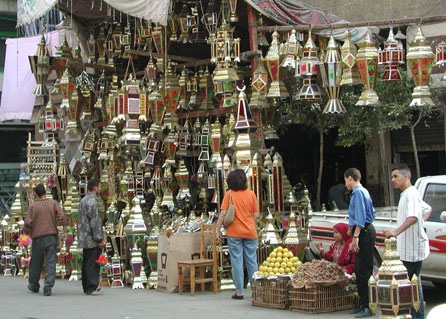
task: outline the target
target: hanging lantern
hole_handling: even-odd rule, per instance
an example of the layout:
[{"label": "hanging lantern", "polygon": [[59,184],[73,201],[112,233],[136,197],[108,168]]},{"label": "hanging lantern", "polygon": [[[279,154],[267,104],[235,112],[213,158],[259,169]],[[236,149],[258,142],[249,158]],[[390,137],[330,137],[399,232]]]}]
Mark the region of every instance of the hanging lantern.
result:
[{"label": "hanging lantern", "polygon": [[56,113],[56,110],[53,105],[51,100],[50,98],[45,108],[45,132],[47,133],[51,133],[58,132],[61,128],[61,122],[60,118],[56,116],[55,111]]},{"label": "hanging lantern", "polygon": [[149,94],[147,89],[144,85],[143,83],[144,79],[142,79],[140,84],[139,85],[140,108],[140,114],[138,118],[138,119],[140,126],[141,134],[145,134],[147,127],[148,129],[149,114],[150,110],[149,107],[148,98]]},{"label": "hanging lantern", "polygon": [[180,189],[179,189],[177,197],[177,201],[180,200],[184,200],[187,196],[187,198],[191,198],[191,195],[189,191],[189,173],[185,165],[184,160],[181,159],[179,163],[179,168],[176,172],[175,175],[176,180]]},{"label": "hanging lantern", "polygon": [[230,10],[230,16],[229,21],[233,23],[239,22],[239,19],[236,13],[237,7],[237,0],[227,0],[229,4]]},{"label": "hanging lantern", "polygon": [[208,32],[209,36],[210,39],[214,39],[216,35],[216,31],[218,20],[218,13],[216,9],[215,2],[214,0],[210,0],[208,4],[208,6],[205,13],[202,18],[202,22],[205,26]]},{"label": "hanging lantern", "polygon": [[364,90],[359,98],[358,102],[355,104],[358,106],[375,106],[380,105],[379,99],[377,94],[374,90],[376,80],[378,71],[378,52],[375,45],[371,42],[370,35],[367,31],[367,33],[365,40],[362,46],[358,51],[356,58],[362,82],[363,82]]},{"label": "hanging lantern", "polygon": [[88,59],[89,63],[95,63],[96,55],[96,42],[94,36],[94,30],[93,30],[91,31],[90,32],[90,36],[87,42],[88,49],[89,55]]},{"label": "hanging lantern", "polygon": [[233,129],[239,133],[248,133],[246,132],[252,133],[257,130],[257,124],[254,120],[250,109],[248,103],[246,95],[244,92],[246,87],[245,86],[241,89],[238,89],[239,93],[238,103],[237,116],[237,120]]},{"label": "hanging lantern", "polygon": [[36,55],[32,56],[29,56],[29,60],[32,72],[35,78],[36,86],[31,93],[38,96],[47,96],[49,92],[46,86],[47,79],[50,71],[53,58],[49,56],[49,53],[46,44],[44,35],[43,34],[37,47]]},{"label": "hanging lantern", "polygon": [[107,97],[106,108],[107,116],[109,124],[115,126],[115,123],[118,123],[119,121],[117,117],[118,99],[118,77],[115,73],[112,77],[112,81],[110,89],[110,91]]},{"label": "hanging lantern", "polygon": [[124,115],[129,117],[135,120],[141,113],[140,83],[134,77],[131,72],[128,79],[123,82],[124,95],[124,99],[126,99],[124,110]]},{"label": "hanging lantern", "polygon": [[165,164],[170,165],[174,167],[176,166],[176,160],[175,156],[176,154],[177,142],[175,138],[175,132],[171,129],[168,134],[165,138],[163,142],[163,149],[167,157],[165,161]]},{"label": "hanging lantern", "polygon": [[[436,65],[439,66],[443,66],[446,62],[446,43],[443,41],[442,41],[437,45],[436,50]],[[443,81],[446,80],[446,73],[443,78]]]},{"label": "hanging lantern", "polygon": [[327,88],[329,100],[322,113],[336,114],[341,113],[345,113],[346,111],[341,100],[339,98],[340,88],[340,84],[342,76],[342,66],[341,57],[337,46],[333,36],[331,36],[328,43],[327,50],[325,58],[325,66],[327,77]]},{"label": "hanging lantern", "polygon": [[265,57],[266,58],[262,58],[262,62],[264,62],[267,68],[272,82],[271,82],[267,96],[271,98],[284,98],[289,97],[289,94],[284,83],[281,78],[280,70],[281,58],[279,54],[279,35],[276,30],[272,35],[272,41],[269,49]]},{"label": "hanging lantern", "polygon": [[[116,55],[117,57],[121,57],[121,39],[122,31],[121,24],[118,22],[115,23],[115,27],[112,34],[112,41],[113,39],[112,46],[112,54],[111,56]],[[109,58],[110,59],[110,55]]]},{"label": "hanging lantern", "polygon": [[188,119],[187,118],[184,125],[177,134],[177,145],[178,143],[176,154],[179,156],[190,156],[192,155],[191,148],[192,136],[190,132],[190,124]]},{"label": "hanging lantern", "polygon": [[181,30],[180,36],[178,40],[179,42],[186,43],[189,41],[190,37],[191,30],[190,25],[190,15],[188,18],[188,7],[186,3],[184,3],[180,12],[179,16],[180,32]]},{"label": "hanging lantern", "polygon": [[192,110],[201,105],[202,100],[201,99],[201,94],[199,88],[199,81],[198,72],[195,72],[189,79],[189,80],[187,84],[187,89],[189,93],[190,91],[190,97],[189,102],[187,108],[188,110]]},{"label": "hanging lantern", "polygon": [[260,109],[265,108],[269,106],[267,98],[268,82],[268,74],[266,70],[263,65],[264,64],[259,63],[253,75],[251,85],[251,89],[252,93],[251,98],[249,105]]},{"label": "hanging lantern", "polygon": [[290,35],[289,36],[285,45],[284,52],[285,57],[282,62],[280,66],[284,68],[290,68],[295,69],[296,67],[296,60],[299,56],[301,47],[299,43],[298,42],[296,35],[296,30],[292,30]]},{"label": "hanging lantern", "polygon": [[215,39],[211,39],[211,62],[217,64],[213,77],[214,85],[214,94],[218,95],[219,94],[223,96],[220,103],[220,107],[234,107],[236,102],[233,96],[236,85],[236,81],[239,81],[239,77],[234,67],[236,62],[240,62],[240,38],[234,39],[233,36],[234,28],[231,28],[224,19],[222,25],[217,31],[217,35]]},{"label": "hanging lantern", "polygon": [[139,148],[141,137],[139,129],[139,125],[138,120],[134,119],[130,119],[125,122],[125,125],[122,131],[122,135],[119,139],[118,142],[121,148],[123,147],[126,151],[126,155],[140,156],[140,150]]},{"label": "hanging lantern", "polygon": [[385,44],[384,49],[382,52],[382,56],[381,60],[385,67],[385,71],[382,77],[382,81],[401,81],[401,76],[400,72],[398,68],[399,64],[405,61],[400,59],[404,56],[404,48],[400,47],[398,41],[394,37],[393,28],[390,28],[389,35]]},{"label": "hanging lantern", "polygon": [[427,42],[419,24],[414,40],[409,45],[406,59],[416,85],[412,94],[413,99],[410,106],[435,105],[431,98],[431,93],[428,85],[431,68],[433,64],[435,56],[429,42]]},{"label": "hanging lantern", "polygon": [[178,126],[178,122],[176,114],[177,107],[179,102],[179,98],[181,89],[179,84],[179,80],[172,67],[172,63],[169,63],[168,66],[164,90],[162,90],[162,97],[165,111],[164,120],[164,126],[170,129],[176,126]]},{"label": "hanging lantern", "polygon": [[201,93],[201,104],[200,108],[201,110],[205,110],[212,109],[213,107],[214,86],[213,85],[211,76],[207,67],[206,68],[203,72],[203,70],[199,70],[199,89]]},{"label": "hanging lantern", "polygon": [[83,112],[81,118],[81,120],[90,118],[92,114],[91,111],[91,91],[93,91],[94,87],[94,83],[90,75],[83,71],[75,80],[77,88],[79,89],[82,95],[83,99],[78,100],[83,104],[84,104]]},{"label": "hanging lantern", "polygon": [[198,159],[200,161],[209,161],[210,157],[209,151],[210,139],[210,124],[208,119],[206,119],[206,121],[203,125],[202,127],[201,134],[198,134],[198,145],[201,149]]},{"label": "hanging lantern", "polygon": [[174,42],[178,40],[178,29],[179,31],[178,21],[179,19],[177,14],[175,14],[171,13],[168,19],[168,23],[170,30],[170,36],[169,40]]},{"label": "hanging lantern", "polygon": [[298,63],[299,73],[303,78],[303,85],[298,92],[295,99],[300,99],[310,101],[320,101],[322,98],[322,93],[320,87],[318,83],[318,77],[324,70],[320,67],[322,67],[318,57],[318,49],[315,44],[312,38],[311,31],[309,31],[308,39],[303,49],[303,56],[300,62]]},{"label": "hanging lantern", "polygon": [[355,44],[351,42],[351,36],[349,32],[350,31],[346,31],[345,36],[345,41],[341,48],[341,55],[343,66],[343,70],[342,77],[340,85],[352,85],[361,83],[358,68],[356,63],[356,59],[357,51]]},{"label": "hanging lantern", "polygon": [[105,47],[106,43],[105,42],[106,36],[106,32],[107,32],[104,27],[105,26],[101,26],[99,30],[98,39],[97,37],[96,43],[96,47],[98,54],[98,58],[97,63],[100,64],[104,65],[105,63]]},{"label": "hanging lantern", "polygon": [[206,39],[206,35],[200,23],[198,6],[199,2],[200,1],[194,1],[194,3],[191,7],[191,13],[188,17],[188,21],[191,28],[191,42],[195,43],[204,42]]},{"label": "hanging lantern", "polygon": [[[165,49],[166,35],[167,37],[165,30],[163,26],[158,25],[154,27],[152,34],[153,42],[155,46],[155,48],[158,54],[164,55],[165,53]],[[168,38],[167,41],[167,50],[170,44],[170,40]]]},{"label": "hanging lantern", "polygon": [[189,80],[186,67],[184,68],[181,73],[180,77],[178,81],[180,88],[179,100],[177,108],[178,111],[186,111],[189,100],[190,94],[188,88],[187,90],[187,85]]},{"label": "hanging lantern", "polygon": [[57,47],[56,50],[53,60],[53,69],[55,69],[57,77],[60,80],[63,75],[65,68],[66,70],[68,60],[69,60],[73,58],[71,49],[68,45],[66,38],[64,36],[64,40],[61,46]]},{"label": "hanging lantern", "polygon": [[80,116],[80,112],[81,108],[80,108],[78,92],[77,88],[74,88],[71,98],[71,102],[69,103],[68,114],[68,121],[66,127],[65,133],[66,135],[70,133],[71,132],[75,134],[79,133],[78,132],[78,120]]},{"label": "hanging lantern", "polygon": [[130,51],[131,47],[131,43],[132,35],[130,29],[129,20],[128,23],[126,27],[124,29],[124,33],[122,34],[121,35],[120,43],[121,45],[124,49],[122,56],[123,59],[127,59],[131,58]]}]

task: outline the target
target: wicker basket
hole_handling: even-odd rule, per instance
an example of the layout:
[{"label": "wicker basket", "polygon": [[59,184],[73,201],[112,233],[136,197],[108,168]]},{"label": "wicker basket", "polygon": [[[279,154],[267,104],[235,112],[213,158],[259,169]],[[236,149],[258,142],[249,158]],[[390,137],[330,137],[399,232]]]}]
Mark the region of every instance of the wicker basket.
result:
[{"label": "wicker basket", "polygon": [[344,286],[337,284],[329,286],[318,285],[313,288],[300,288],[298,289],[290,286],[289,295],[290,310],[309,313],[322,313],[350,309],[354,306],[355,299],[353,290],[347,290]]},{"label": "wicker basket", "polygon": [[252,303],[254,306],[258,306],[270,308],[283,309],[287,309],[288,307],[289,278],[284,278],[270,279],[262,278],[254,281],[252,293]]}]

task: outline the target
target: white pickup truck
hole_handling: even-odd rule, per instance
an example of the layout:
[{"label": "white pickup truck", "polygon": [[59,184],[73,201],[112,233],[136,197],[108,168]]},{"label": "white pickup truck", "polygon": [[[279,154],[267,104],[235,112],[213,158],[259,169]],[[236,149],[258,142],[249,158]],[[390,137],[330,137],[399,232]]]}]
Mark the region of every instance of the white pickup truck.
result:
[{"label": "white pickup truck", "polygon": [[[442,220],[441,216],[443,212],[443,219],[446,214],[446,175],[434,176],[423,177],[417,180],[415,186],[426,203],[432,206],[432,212],[429,218],[424,225],[426,231],[429,239],[430,249],[430,254],[427,259],[423,262],[422,274],[423,280],[429,280],[438,285],[446,283],[446,220]],[[318,254],[315,244],[322,243],[326,251],[334,240],[333,235],[333,225],[340,222],[348,223],[348,210],[341,211],[310,212],[310,217],[308,226],[309,246],[313,253]],[[397,207],[387,207],[383,208],[376,208],[376,218],[373,224],[375,226],[377,235],[375,246],[374,259],[376,268],[380,265],[385,248],[383,230],[388,229],[395,229],[397,221]]]}]

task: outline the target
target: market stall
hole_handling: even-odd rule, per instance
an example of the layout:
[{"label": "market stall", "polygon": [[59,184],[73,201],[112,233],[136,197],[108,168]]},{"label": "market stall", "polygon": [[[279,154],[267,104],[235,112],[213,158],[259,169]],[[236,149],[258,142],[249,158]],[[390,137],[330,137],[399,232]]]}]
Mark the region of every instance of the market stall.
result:
[{"label": "market stall", "polygon": [[[384,47],[378,50],[373,35],[379,31],[375,24],[351,26],[335,17],[303,7],[264,9],[278,1],[208,1],[62,1],[37,1],[40,5],[33,7],[22,4],[18,19],[25,24],[56,5],[66,14],[60,41],[54,54],[48,52],[48,36],[42,35],[35,54],[28,58],[36,85],[32,93],[43,100],[38,117],[38,142],[29,140],[27,170],[21,176],[17,186],[18,194],[9,217],[2,220],[2,269],[5,275],[21,273],[27,267],[28,251],[16,244],[27,206],[32,200],[32,188],[41,182],[48,188],[47,193],[60,202],[70,220],[70,238],[61,242],[58,263],[58,277],[76,280],[80,278],[81,251],[77,246],[76,224],[79,201],[87,193],[86,186],[89,178],[99,178],[101,182],[100,204],[107,238],[106,253],[108,263],[101,272],[101,286],[122,287],[127,283],[134,289],[162,286],[162,290],[175,291],[177,282],[167,288],[165,275],[167,264],[173,260],[159,246],[158,238],[162,237],[162,246],[180,242],[179,238],[187,237],[187,253],[193,255],[199,249],[194,238],[202,223],[214,223],[219,213],[228,175],[232,168],[242,168],[248,176],[248,187],[255,192],[262,215],[259,227],[259,264],[263,263],[276,246],[281,245],[292,254],[293,262],[284,269],[288,274],[298,271],[297,259],[302,260],[307,238],[307,227],[311,209],[308,191],[304,190],[299,201],[288,179],[279,153],[265,147],[265,139],[277,138],[275,126],[280,119],[281,105],[303,101],[320,103],[324,113],[336,116],[346,111],[339,97],[341,85],[363,84],[364,90],[357,103],[358,107],[379,106],[379,98],[374,90],[380,64],[385,68],[383,81],[399,80],[398,68],[406,58],[402,43],[390,33]],[[413,105],[432,104],[428,85],[429,71],[434,62],[434,54],[420,28],[407,54],[407,60],[417,84]],[[232,288],[231,269],[227,245],[217,247],[220,289]],[[446,63],[444,42],[437,47],[437,63]],[[78,40],[79,46],[70,46],[65,35],[74,33]],[[299,84],[295,93],[288,89],[285,79]],[[341,49],[335,40],[345,40]],[[357,51],[355,41],[364,43]],[[291,15],[280,14],[290,8]],[[294,26],[276,26],[277,22]]]}]

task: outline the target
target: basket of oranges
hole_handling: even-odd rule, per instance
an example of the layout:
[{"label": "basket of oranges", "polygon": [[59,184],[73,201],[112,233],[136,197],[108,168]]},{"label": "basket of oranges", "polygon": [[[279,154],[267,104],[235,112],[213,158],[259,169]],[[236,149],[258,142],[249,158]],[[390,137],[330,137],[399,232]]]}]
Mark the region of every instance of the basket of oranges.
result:
[{"label": "basket of oranges", "polygon": [[284,309],[288,308],[288,295],[290,279],[296,270],[300,267],[301,263],[298,258],[294,256],[292,252],[285,248],[279,246],[273,250],[268,257],[259,268],[259,271],[255,273],[254,277],[253,292],[253,297],[252,301],[253,305],[271,308]]}]

